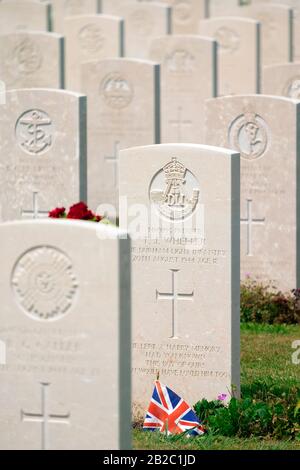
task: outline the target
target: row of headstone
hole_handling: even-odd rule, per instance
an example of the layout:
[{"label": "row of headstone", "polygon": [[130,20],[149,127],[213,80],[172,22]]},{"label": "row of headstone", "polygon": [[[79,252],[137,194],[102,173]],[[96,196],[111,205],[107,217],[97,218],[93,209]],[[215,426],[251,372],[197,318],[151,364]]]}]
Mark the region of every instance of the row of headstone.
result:
[{"label": "row of headstone", "polygon": [[[3,221],[20,219],[45,217],[53,207],[66,206],[79,199],[88,201],[94,210],[100,205],[116,217],[118,213],[118,187],[123,184],[119,179],[119,150],[134,146],[160,143],[159,78],[159,66],[149,62],[120,59],[91,64],[86,70],[84,78],[88,89],[88,116],[86,112],[86,98],[82,95],[56,90],[22,90],[6,92],[6,103],[1,105],[0,126],[1,145],[0,149],[1,201],[1,216]],[[240,153],[242,158],[241,188],[242,192],[242,274],[250,273],[265,279],[273,280],[280,289],[297,285],[297,209],[297,187],[296,183],[298,150],[298,102],[291,99],[261,95],[249,95],[212,99],[205,104],[202,142],[214,145],[234,149]],[[88,148],[89,164],[87,169],[86,157],[87,149],[87,122],[88,126]],[[100,79],[95,89],[94,74]],[[99,84],[101,88],[97,101],[95,98]],[[178,117],[174,109],[174,120]]]},{"label": "row of headstone", "polygon": [[[167,90],[178,91],[178,86],[184,88],[189,81],[197,85],[191,87],[192,103],[218,95],[249,93],[258,93],[262,90],[261,78],[264,74],[265,64],[281,63],[286,64],[291,60],[293,55],[289,40],[290,36],[290,10],[284,9],[285,17],[280,15],[280,22],[273,21],[271,28],[272,34],[266,43],[264,36],[264,23],[246,18],[236,18],[226,17],[203,20],[199,23],[198,36],[166,35],[169,31],[168,14],[166,9],[160,5],[163,10],[157,13],[162,22],[154,21],[155,31],[144,33],[144,27],[139,30],[144,38],[139,38],[135,35],[124,41],[124,22],[121,18],[102,15],[86,15],[69,18],[65,21],[65,43],[63,37],[54,33],[43,33],[35,31],[23,31],[0,35],[0,77],[8,89],[33,87],[66,88],[73,91],[86,93],[81,77],[81,70],[87,62],[108,58],[124,56],[127,49],[131,50],[130,56],[145,58],[161,63],[162,67],[162,96],[164,96],[164,83],[168,82]],[[191,121],[190,116],[179,118],[179,114],[184,115],[184,108],[179,99],[175,106],[178,120]],[[193,132],[193,126],[186,124],[185,129]],[[151,8],[155,7],[153,3],[145,5]],[[194,137],[198,143],[197,133]],[[218,44],[212,44],[213,39]],[[237,66],[240,72],[236,74]],[[174,112],[171,107],[168,112]],[[277,43],[279,37],[280,47]]]},{"label": "row of headstone", "polygon": [[[125,449],[130,447],[131,402],[130,397],[131,332],[130,310],[132,314],[132,400],[134,418],[143,415],[149,400],[153,381],[159,372],[162,381],[171,385],[192,404],[202,397],[213,399],[219,394],[232,388],[239,395],[239,155],[233,151],[211,147],[174,144],[135,148],[121,151],[121,196],[127,199],[129,211],[121,212],[121,225],[132,234],[132,248],[125,232],[82,222],[48,221],[7,223],[0,226],[2,263],[4,267],[0,285],[2,304],[0,315],[0,338],[7,346],[7,363],[0,366],[2,381],[0,396],[1,449]],[[131,211],[142,207],[141,231],[135,231],[135,215]],[[130,302],[130,268],[132,264],[132,306]],[[212,179],[219,181],[216,186],[211,184]],[[86,262],[93,259],[93,266]]]}]

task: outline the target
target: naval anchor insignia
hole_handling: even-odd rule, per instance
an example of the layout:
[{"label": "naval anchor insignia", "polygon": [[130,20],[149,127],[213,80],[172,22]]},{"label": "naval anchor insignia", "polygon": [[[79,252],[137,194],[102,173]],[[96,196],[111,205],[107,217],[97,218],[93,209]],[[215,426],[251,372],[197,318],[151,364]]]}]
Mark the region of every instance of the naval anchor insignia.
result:
[{"label": "naval anchor insignia", "polygon": [[16,124],[16,137],[20,147],[29,154],[34,155],[45,153],[52,146],[53,140],[53,123],[49,116],[43,111],[35,109],[26,112],[21,115]]},{"label": "naval anchor insignia", "polygon": [[174,156],[171,161],[164,166],[153,178],[150,187],[150,200],[156,207],[160,215],[172,221],[181,221],[193,214],[199,202],[200,191],[199,184],[195,176]]}]

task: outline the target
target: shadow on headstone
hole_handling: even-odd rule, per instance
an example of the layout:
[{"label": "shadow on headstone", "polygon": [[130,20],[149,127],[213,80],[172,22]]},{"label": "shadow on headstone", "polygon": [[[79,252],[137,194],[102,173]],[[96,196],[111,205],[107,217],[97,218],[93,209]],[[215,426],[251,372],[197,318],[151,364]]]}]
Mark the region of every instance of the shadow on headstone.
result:
[{"label": "shadow on headstone", "polygon": [[4,83],[1,79],[0,81],[0,105],[5,104],[6,104],[6,86],[5,81]]},{"label": "shadow on headstone", "polygon": [[6,363],[6,346],[5,342],[0,340],[0,365],[5,365]]}]

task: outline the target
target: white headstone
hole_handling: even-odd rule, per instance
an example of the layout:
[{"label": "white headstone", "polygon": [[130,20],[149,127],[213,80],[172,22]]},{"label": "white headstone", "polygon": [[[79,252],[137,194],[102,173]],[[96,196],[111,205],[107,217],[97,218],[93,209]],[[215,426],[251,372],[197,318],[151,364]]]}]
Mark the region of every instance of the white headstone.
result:
[{"label": "white headstone", "polygon": [[166,3],[172,7],[172,32],[175,34],[197,34],[198,30],[198,24],[199,20],[207,17],[209,13],[209,0],[161,0]]},{"label": "white headstone", "polygon": [[51,25],[51,8],[50,3],[46,2],[42,3],[35,0],[28,1],[14,0],[6,1],[4,0],[0,2],[0,33],[10,33],[19,30],[27,30],[50,31]]},{"label": "white headstone", "polygon": [[129,239],[123,239],[120,231],[90,222],[54,221],[3,223],[0,227],[2,269],[0,285],[1,304],[0,319],[0,336],[7,345],[6,364],[0,366],[1,387],[0,392],[0,450],[89,450],[130,449],[131,431],[130,375],[130,255]]},{"label": "white headstone", "polygon": [[172,22],[171,13],[171,8],[163,3],[149,2],[140,2],[134,3],[125,1],[120,4],[110,3],[110,0],[106,0],[103,5],[103,12],[120,16],[125,19],[125,57],[145,59],[149,59],[149,48],[153,38],[160,36],[166,35],[171,33],[171,26]]},{"label": "white headstone", "polygon": [[87,192],[86,181],[86,97],[65,91],[41,89],[9,91],[6,94],[6,103],[1,105],[0,122],[0,219],[5,221],[9,220],[47,217],[49,211],[56,207],[69,206],[81,200],[85,201]]},{"label": "white headstone", "polygon": [[209,4],[209,17],[216,17],[226,15],[231,15],[233,10],[236,10],[237,14],[239,14],[239,9],[240,11],[241,7],[239,4],[239,0],[208,0]]},{"label": "white headstone", "polygon": [[205,143],[232,148],[241,153],[241,279],[249,276],[275,286],[283,291],[295,288],[299,285],[299,250],[297,165],[300,156],[299,135],[300,102],[284,98],[260,95],[221,98],[207,102]]},{"label": "white headstone", "polygon": [[216,42],[211,39],[197,36],[171,35],[157,38],[152,41],[150,52],[150,58],[161,64],[161,113],[162,117],[161,138],[162,143],[172,142],[201,143],[203,139],[204,115],[204,106],[205,100],[217,96],[217,53]]},{"label": "white headstone", "polygon": [[132,233],[132,270],[133,280],[132,309],[133,335],[133,402],[134,416],[141,416],[147,407],[153,384],[158,372],[162,381],[193,405],[203,398],[214,401],[221,392],[229,394],[233,384],[239,394],[239,203],[239,155],[231,151],[206,146],[170,144],[129,149],[120,152],[120,224]]},{"label": "white headstone", "polygon": [[99,10],[98,0],[51,0],[52,8],[52,26],[53,30],[60,33],[64,33],[64,20],[69,17],[76,15],[80,15],[97,14]]},{"label": "white headstone", "polygon": [[105,15],[83,15],[69,18],[65,20],[66,50],[66,80],[67,88],[73,91],[83,92],[81,81],[81,65],[85,62],[109,58],[119,57],[123,55],[124,29],[124,23],[122,19],[116,17]]},{"label": "white headstone", "polygon": [[261,22],[262,28],[262,65],[268,65],[292,61],[293,59],[293,10],[285,4],[275,4],[261,3],[238,8],[238,12],[232,10],[230,14],[251,18]]},{"label": "white headstone", "polygon": [[[283,4],[290,6],[293,10],[293,50],[294,52],[293,57],[295,61],[300,61],[300,4],[299,0],[268,0],[268,3],[271,3],[270,8],[276,3]],[[253,5],[254,4],[262,2],[266,4],[266,0],[252,0]]]},{"label": "white headstone", "polygon": [[264,67],[263,72],[263,88],[262,93],[270,95],[277,95],[295,99],[300,100],[300,63],[298,62],[296,63],[290,63],[280,64]]},{"label": "white headstone", "polygon": [[30,31],[19,32],[4,34],[0,34],[0,77],[6,83],[7,89],[26,88],[64,88],[64,38],[57,34],[53,33]]},{"label": "white headstone", "polygon": [[260,68],[261,26],[257,21],[250,19],[234,17],[217,17],[203,20],[199,23],[198,30],[199,34],[215,39],[218,43],[218,94],[222,95],[248,93],[260,93]]},{"label": "white headstone", "polygon": [[82,68],[82,83],[88,97],[88,183],[89,191],[88,200],[92,208],[96,209],[99,204],[111,204],[117,211],[119,178],[118,174],[119,150],[136,145],[160,143],[159,80],[159,66],[151,62],[131,59],[108,59],[101,61],[84,64]]}]

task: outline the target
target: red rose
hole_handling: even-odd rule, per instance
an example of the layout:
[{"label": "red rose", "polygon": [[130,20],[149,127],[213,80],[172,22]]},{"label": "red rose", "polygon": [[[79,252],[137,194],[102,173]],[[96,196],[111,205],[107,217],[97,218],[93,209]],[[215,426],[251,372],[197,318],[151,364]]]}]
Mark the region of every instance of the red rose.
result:
[{"label": "red rose", "polygon": [[83,202],[79,202],[81,203],[76,204],[71,207],[67,216],[68,219],[85,220],[93,220],[94,216],[93,212],[89,210],[87,205]]},{"label": "red rose", "polygon": [[63,208],[57,208],[52,211],[50,211],[48,217],[51,218],[62,218],[66,216],[65,211],[67,209]]}]

